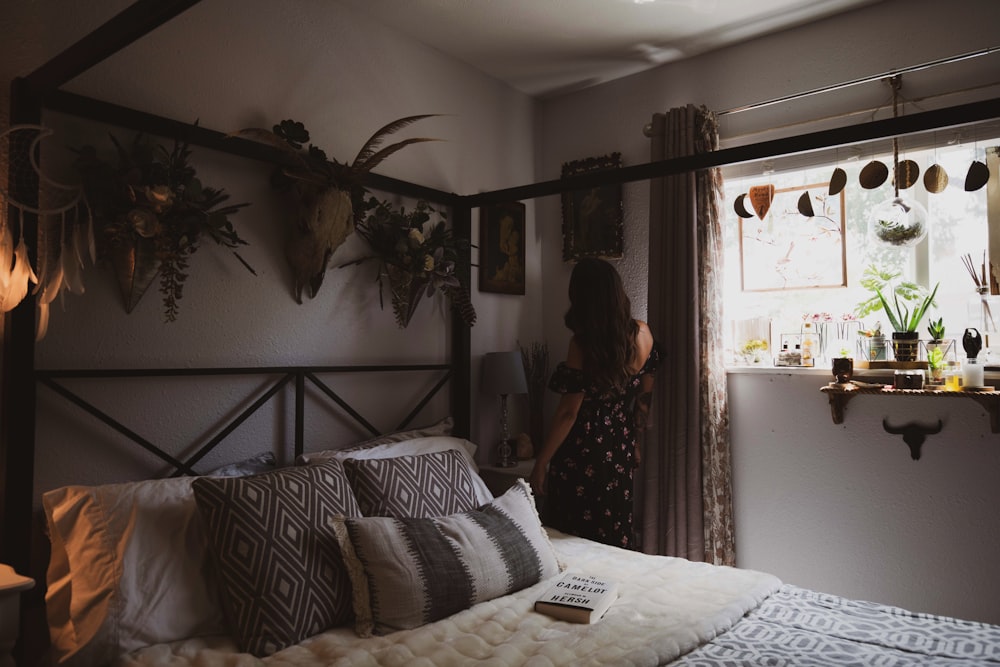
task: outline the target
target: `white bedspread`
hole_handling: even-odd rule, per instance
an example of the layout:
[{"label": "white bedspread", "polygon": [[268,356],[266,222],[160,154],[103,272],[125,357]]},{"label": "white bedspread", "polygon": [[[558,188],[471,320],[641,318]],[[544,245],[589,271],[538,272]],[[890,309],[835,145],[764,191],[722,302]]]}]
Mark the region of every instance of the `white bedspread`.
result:
[{"label": "white bedspread", "polygon": [[382,637],[359,639],[349,627],[328,631],[262,660],[236,652],[231,641],[221,638],[198,639],[143,649],[125,658],[121,664],[133,667],[242,667],[261,664],[270,667],[369,666],[406,667],[468,665],[546,667],[556,665],[662,665],[719,635],[780,587],[780,581],[771,575],[625,551],[550,531],[553,546],[568,570],[610,578],[621,582],[620,597],[601,621],[591,625],[576,625],[558,621],[532,611],[533,601],[552,584],[547,580],[523,591],[482,604],[427,626]]}]

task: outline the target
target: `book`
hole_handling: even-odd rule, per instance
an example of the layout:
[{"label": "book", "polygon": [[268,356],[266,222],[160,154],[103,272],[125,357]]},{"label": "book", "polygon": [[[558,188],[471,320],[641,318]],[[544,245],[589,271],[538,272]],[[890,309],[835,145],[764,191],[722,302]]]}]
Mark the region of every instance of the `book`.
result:
[{"label": "book", "polygon": [[534,607],[535,611],[565,621],[577,623],[592,623],[600,619],[618,597],[618,583],[583,574],[566,573],[557,582],[536,601]]}]

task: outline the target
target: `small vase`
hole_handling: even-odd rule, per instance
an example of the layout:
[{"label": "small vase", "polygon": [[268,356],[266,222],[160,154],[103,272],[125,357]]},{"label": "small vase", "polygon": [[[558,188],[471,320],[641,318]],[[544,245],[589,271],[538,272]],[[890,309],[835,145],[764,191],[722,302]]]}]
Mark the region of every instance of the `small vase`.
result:
[{"label": "small vase", "polygon": [[901,362],[912,362],[917,360],[919,349],[919,332],[913,331],[907,331],[903,332],[897,331],[892,333],[892,345],[895,360]]}]

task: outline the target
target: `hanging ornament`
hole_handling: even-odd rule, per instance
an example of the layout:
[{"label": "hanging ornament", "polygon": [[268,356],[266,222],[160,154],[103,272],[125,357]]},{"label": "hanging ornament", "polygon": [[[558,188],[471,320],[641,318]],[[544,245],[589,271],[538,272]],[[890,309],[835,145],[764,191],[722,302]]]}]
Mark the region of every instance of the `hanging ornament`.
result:
[{"label": "hanging ornament", "polygon": [[866,165],[862,169],[859,176],[859,182],[864,189],[874,189],[880,187],[886,180],[888,176],[888,169],[885,164],[877,160],[872,160]]},{"label": "hanging ornament", "polygon": [[886,244],[898,247],[910,247],[917,244],[926,237],[928,215],[926,209],[918,202],[909,198],[897,196],[875,207],[870,214],[870,230],[875,239]]},{"label": "hanging ornament", "polygon": [[923,182],[925,188],[928,192],[937,194],[945,190],[948,184],[949,178],[945,169],[939,164],[935,163],[928,168],[924,173]]},{"label": "hanging ornament", "polygon": [[841,168],[837,166],[834,170],[829,183],[829,195],[833,196],[838,194],[845,188],[847,181],[847,176],[845,171]]},{"label": "hanging ornament", "polygon": [[804,217],[812,217],[815,215],[811,200],[810,194],[807,189],[800,197],[798,201],[798,210]]},{"label": "hanging ornament", "polygon": [[[892,140],[894,175],[894,197],[876,206],[869,214],[869,230],[872,237],[877,241],[897,247],[910,247],[925,239],[927,232],[928,215],[924,206],[911,198],[900,196],[900,188],[910,187],[917,178],[918,169],[912,171],[905,161],[900,163],[898,151],[898,140],[895,136]],[[901,79],[898,75],[889,79],[893,92],[893,118],[898,117],[898,95]]]},{"label": "hanging ornament", "polygon": [[976,160],[970,166],[965,179],[964,189],[969,192],[978,190],[984,186],[988,182],[990,175],[990,171],[986,164],[980,161]]},{"label": "hanging ornament", "polygon": [[757,216],[762,220],[766,215],[774,198],[775,186],[772,184],[761,186],[752,186],[749,190],[749,197],[753,209]]},{"label": "hanging ornament", "polygon": [[747,193],[743,193],[737,197],[734,203],[734,209],[738,216],[745,219],[753,217],[753,213],[747,211],[745,204],[745,200],[747,196]]},{"label": "hanging ornament", "polygon": [[915,161],[907,159],[899,162],[895,165],[894,178],[894,183],[897,189],[907,189],[913,186],[918,179],[920,170],[919,167]]}]

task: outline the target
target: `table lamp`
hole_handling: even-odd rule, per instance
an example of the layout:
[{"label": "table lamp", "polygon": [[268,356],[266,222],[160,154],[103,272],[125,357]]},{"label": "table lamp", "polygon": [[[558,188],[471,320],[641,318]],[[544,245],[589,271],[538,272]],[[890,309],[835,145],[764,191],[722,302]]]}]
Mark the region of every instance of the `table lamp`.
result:
[{"label": "table lamp", "polygon": [[493,352],[485,354],[482,381],[483,388],[486,392],[500,395],[501,404],[501,438],[497,453],[498,457],[497,466],[502,467],[512,467],[516,464],[510,444],[508,417],[507,398],[508,394],[527,394],[527,386],[522,357],[518,350],[508,352]]}]

